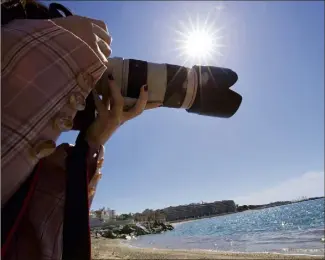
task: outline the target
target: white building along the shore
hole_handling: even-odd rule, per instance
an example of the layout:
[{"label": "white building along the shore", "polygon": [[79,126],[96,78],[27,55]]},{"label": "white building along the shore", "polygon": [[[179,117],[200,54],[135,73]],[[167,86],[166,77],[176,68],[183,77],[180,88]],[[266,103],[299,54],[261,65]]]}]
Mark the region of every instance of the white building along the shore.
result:
[{"label": "white building along the shore", "polygon": [[116,214],[115,210],[112,210],[108,208],[106,208],[101,212],[101,216],[99,217],[100,218],[96,217],[95,211],[90,211],[89,216],[90,227],[91,226],[95,226],[103,224],[109,221],[113,221],[116,220]]},{"label": "white building along the shore", "polygon": [[115,210],[112,210],[108,208],[102,212],[101,218],[102,218],[104,222],[111,220],[116,219],[116,217]]}]

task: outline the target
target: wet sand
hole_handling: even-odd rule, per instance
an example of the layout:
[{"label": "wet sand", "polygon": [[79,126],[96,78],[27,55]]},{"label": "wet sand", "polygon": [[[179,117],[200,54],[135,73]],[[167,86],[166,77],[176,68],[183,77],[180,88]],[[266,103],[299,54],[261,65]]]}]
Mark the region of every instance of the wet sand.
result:
[{"label": "wet sand", "polygon": [[93,260],[120,259],[294,259],[325,259],[324,256],[307,256],[299,255],[301,256],[292,255],[270,254],[254,253],[250,254],[246,253],[237,253],[215,252],[196,250],[175,250],[159,249],[137,248],[133,248],[126,245],[122,243],[118,240],[107,239],[103,238],[92,238],[92,250]]}]

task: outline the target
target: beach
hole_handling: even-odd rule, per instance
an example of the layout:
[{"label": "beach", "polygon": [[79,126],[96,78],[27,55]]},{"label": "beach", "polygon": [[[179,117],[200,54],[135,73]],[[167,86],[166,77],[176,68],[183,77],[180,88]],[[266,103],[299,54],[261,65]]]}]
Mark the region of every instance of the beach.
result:
[{"label": "beach", "polygon": [[[113,239],[103,236],[92,239],[93,259],[201,259],[324,259],[324,199],[309,201],[265,209],[244,212],[205,219],[194,220],[172,223],[174,230],[148,235],[135,235],[136,239],[126,240]],[[308,211],[308,217],[305,216]]]},{"label": "beach", "polygon": [[138,248],[131,247],[123,243],[119,240],[115,239],[96,238],[92,238],[92,259],[95,260],[118,259],[324,259],[324,256],[289,255],[275,254],[253,253],[238,253],[218,252],[214,252],[202,250],[174,250],[160,249]]}]

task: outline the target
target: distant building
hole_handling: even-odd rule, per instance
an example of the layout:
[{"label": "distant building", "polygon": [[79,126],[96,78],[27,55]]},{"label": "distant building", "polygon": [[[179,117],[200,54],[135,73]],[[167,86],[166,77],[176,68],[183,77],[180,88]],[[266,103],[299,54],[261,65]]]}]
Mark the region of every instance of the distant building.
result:
[{"label": "distant building", "polygon": [[107,221],[116,219],[116,215],[115,210],[112,210],[108,208],[106,209],[102,212],[102,216],[101,217],[105,223]]},{"label": "distant building", "polygon": [[222,201],[217,201],[210,203],[205,202],[201,201],[201,203],[195,204],[185,205],[181,205],[173,207],[169,207],[162,210],[163,211],[167,221],[181,220],[186,219],[197,218],[201,217],[214,216],[221,214],[236,212],[236,206],[233,200],[224,200]]},{"label": "distant building", "polygon": [[116,215],[115,210],[112,210],[108,208],[106,208],[101,212],[101,216],[98,218],[93,210],[89,212],[89,218],[90,226],[97,226],[105,223],[106,222],[111,221],[116,219]]},{"label": "distant building", "polygon": [[111,213],[112,219],[116,219],[116,211],[115,210],[111,210]]}]

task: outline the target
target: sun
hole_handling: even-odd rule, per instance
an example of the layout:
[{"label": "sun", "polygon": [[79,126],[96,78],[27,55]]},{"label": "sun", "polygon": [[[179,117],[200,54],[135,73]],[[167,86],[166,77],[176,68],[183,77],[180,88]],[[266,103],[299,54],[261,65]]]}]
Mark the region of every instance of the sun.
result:
[{"label": "sun", "polygon": [[178,53],[178,56],[181,56],[184,64],[197,65],[211,65],[215,63],[222,54],[222,48],[226,46],[222,43],[223,35],[221,34],[222,28],[217,26],[216,21],[209,21],[209,14],[204,21],[200,21],[198,15],[194,23],[193,19],[189,18],[187,23],[180,21],[181,29],[177,29],[176,31],[180,37],[176,37],[177,46],[176,49]]},{"label": "sun", "polygon": [[212,37],[207,31],[203,30],[194,30],[196,31],[189,32],[184,43],[185,44],[184,48],[187,56],[200,59],[207,59],[208,57],[214,50],[213,38]]}]

